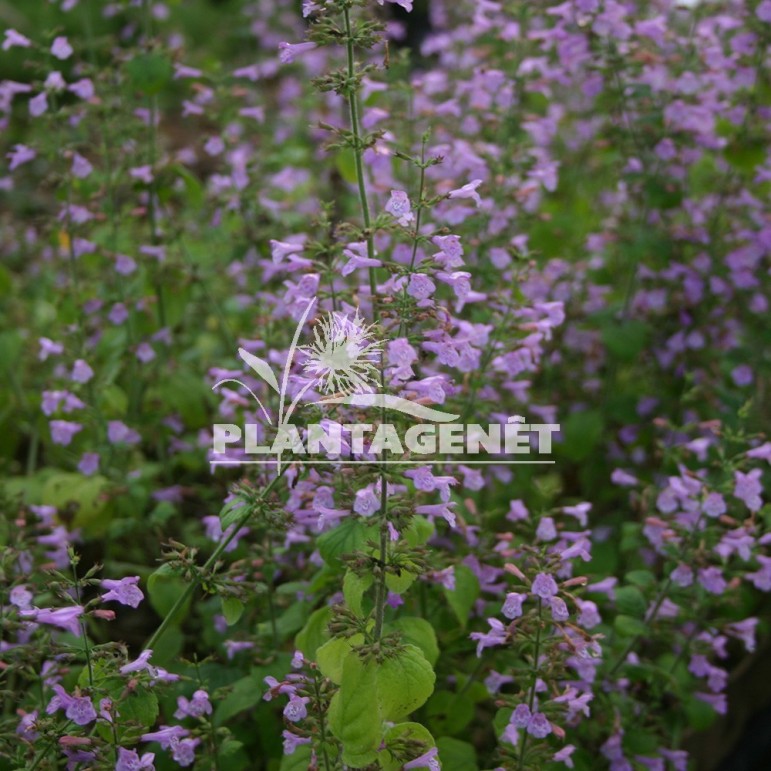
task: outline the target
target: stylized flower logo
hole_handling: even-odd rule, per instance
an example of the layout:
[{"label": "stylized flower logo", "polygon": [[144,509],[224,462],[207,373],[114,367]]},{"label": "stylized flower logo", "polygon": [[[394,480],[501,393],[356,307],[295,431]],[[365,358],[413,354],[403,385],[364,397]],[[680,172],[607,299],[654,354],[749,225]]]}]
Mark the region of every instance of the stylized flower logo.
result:
[{"label": "stylized flower logo", "polygon": [[305,374],[313,378],[320,389],[329,394],[348,394],[370,392],[376,387],[379,374],[378,366],[382,352],[382,342],[372,340],[373,325],[367,325],[361,317],[357,309],[353,318],[337,312],[331,312],[321,319],[314,329],[314,342],[300,348],[307,358],[304,367]]}]

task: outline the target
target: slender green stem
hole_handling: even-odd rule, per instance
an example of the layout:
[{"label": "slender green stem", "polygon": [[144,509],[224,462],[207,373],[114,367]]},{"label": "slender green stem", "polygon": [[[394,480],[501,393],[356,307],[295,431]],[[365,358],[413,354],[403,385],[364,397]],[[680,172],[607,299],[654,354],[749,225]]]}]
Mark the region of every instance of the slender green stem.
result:
[{"label": "slender green stem", "polygon": [[[355,86],[356,70],[354,43],[349,8],[345,7],[343,11],[346,39],[348,85],[347,96],[354,147],[353,151],[363,225],[368,258],[375,259],[374,236],[371,225],[370,209],[367,194],[362,155],[362,138],[360,128],[357,86]],[[385,584],[388,534],[387,519],[387,489],[385,471],[385,465],[382,464],[379,477],[381,492],[379,561],[380,572],[375,595],[375,619],[374,636],[376,641],[380,640],[383,630],[387,589]],[[369,267],[369,280],[373,311],[376,321],[380,320],[379,304],[377,294],[376,268]],[[381,361],[381,386],[385,391],[385,379],[383,366]],[[379,454],[381,462],[385,460],[385,450]],[[384,422],[384,409],[380,414]]]},{"label": "slender green stem", "polygon": [[[87,628],[82,615],[79,620],[79,624],[81,631],[83,642],[89,680],[89,685],[92,689],[94,684],[93,677],[93,670],[87,633]],[[71,567],[73,575],[75,593],[78,606],[82,606],[80,587],[79,583],[74,555],[71,556]]]},{"label": "slender green stem", "polygon": [[[375,259],[374,239],[371,224],[370,210],[368,201],[362,155],[362,139],[360,129],[358,100],[357,89],[353,86],[356,75],[355,54],[349,8],[343,10],[346,36],[347,68],[349,82],[347,95],[352,133],[354,138],[354,159],[368,259]],[[376,318],[379,317],[378,304],[376,290],[376,273],[374,267],[369,267],[369,279],[373,308]]]},{"label": "slender green stem", "polygon": [[[416,204],[416,210],[415,227],[411,257],[408,274],[413,274],[418,248],[419,243],[422,214],[424,208],[425,174],[426,170],[425,159],[427,137],[425,134],[422,141],[421,154],[421,159],[418,198]],[[406,320],[403,316],[400,322],[399,336],[403,337],[406,327]],[[407,286],[406,284],[402,294],[403,301],[405,301],[407,296]]]},{"label": "slender green stem", "polygon": [[[533,665],[532,680],[528,702],[528,708],[532,712],[535,700],[536,687],[538,679],[539,658],[540,653],[543,601],[539,596],[538,601],[538,618],[533,653]],[[524,764],[528,738],[527,730],[523,730],[519,753],[518,763],[517,767],[519,771],[525,768]]]},{"label": "slender green stem", "polygon": [[320,734],[325,771],[330,771],[330,764],[326,744],[327,739],[326,732],[325,716],[322,709],[321,698],[318,676],[318,674],[314,669],[314,686],[316,701],[316,705],[319,718]]},{"label": "slender green stem", "polygon": [[[144,646],[144,650],[153,649],[174,621],[180,610],[188,601],[200,583],[203,576],[214,566],[221,555],[236,536],[240,529],[245,526],[255,513],[255,507],[249,505],[246,511],[236,522],[230,533],[222,538],[211,555],[204,564],[200,574],[193,577],[183,592],[178,598],[159,626]],[[283,470],[262,489],[257,501],[262,502],[276,484],[283,474]]]}]

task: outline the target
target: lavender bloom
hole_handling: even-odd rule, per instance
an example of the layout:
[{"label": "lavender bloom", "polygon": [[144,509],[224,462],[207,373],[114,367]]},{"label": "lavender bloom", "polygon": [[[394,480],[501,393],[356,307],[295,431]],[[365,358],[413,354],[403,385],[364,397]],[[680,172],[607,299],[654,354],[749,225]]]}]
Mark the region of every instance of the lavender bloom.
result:
[{"label": "lavender bloom", "polygon": [[301,737],[285,729],[282,734],[284,740],[283,745],[284,755],[292,755],[296,750],[298,746],[310,744],[312,740],[310,737]]},{"label": "lavender bloom", "polygon": [[155,771],[154,761],[155,753],[145,753],[140,757],[135,750],[128,750],[119,746],[118,751],[118,759],[115,766],[115,771]]},{"label": "lavender bloom", "polygon": [[44,624],[62,629],[76,636],[80,636],[81,632],[80,624],[79,620],[84,611],[83,607],[77,606],[54,609],[40,609],[36,608],[28,610],[21,610],[20,614],[23,618],[27,618],[39,624]]},{"label": "lavender bloom", "polygon": [[438,749],[434,747],[425,753],[417,758],[404,764],[401,768],[406,769],[426,768],[430,771],[440,771],[441,765],[438,756]]},{"label": "lavender bloom", "polygon": [[763,504],[760,494],[762,493],[762,485],[760,481],[762,473],[759,469],[754,469],[745,474],[739,471],[735,471],[735,486],[733,494],[737,498],[743,501],[749,510],[753,512],[759,511]]},{"label": "lavender bloom", "polygon": [[488,623],[491,628],[488,633],[475,632],[470,635],[471,639],[477,641],[477,647],[476,651],[478,658],[482,652],[485,648],[504,644],[508,638],[508,633],[502,622],[494,618],[488,618]]},{"label": "lavender bloom", "polygon": [[206,714],[212,714],[212,707],[207,692],[201,689],[194,691],[193,697],[189,700],[183,696],[178,696],[177,701],[178,708],[174,714],[175,719],[182,719],[185,717],[192,717],[199,718]]},{"label": "lavender bloom", "polygon": [[521,616],[523,612],[522,609],[523,602],[527,599],[527,594],[517,593],[508,593],[502,609],[502,612],[505,617],[512,620]]},{"label": "lavender bloom", "polygon": [[306,705],[310,699],[307,697],[299,697],[292,693],[288,702],[283,711],[284,716],[291,722],[299,722],[307,717],[307,710]]},{"label": "lavender bloom", "polygon": [[136,609],[144,598],[144,595],[137,585],[139,581],[139,576],[134,576],[124,578],[119,580],[107,579],[102,580],[101,584],[103,588],[109,590],[104,594],[100,596],[103,601],[115,601]]},{"label": "lavender bloom", "polygon": [[532,715],[529,721],[526,729],[528,733],[536,738],[544,738],[552,732],[551,724],[543,713],[537,712]]},{"label": "lavender bloom", "polygon": [[61,60],[65,60],[71,56],[73,52],[73,50],[66,37],[60,36],[55,38],[51,47],[51,52],[54,57]]},{"label": "lavender bloom", "polygon": [[398,223],[403,226],[409,225],[415,217],[411,211],[411,205],[406,192],[398,190],[391,190],[389,201],[386,203],[385,210],[396,218]]},{"label": "lavender bloom", "polygon": [[547,574],[539,573],[533,581],[532,583],[531,590],[534,594],[542,599],[547,600],[556,595],[558,591],[558,587],[553,577]]}]

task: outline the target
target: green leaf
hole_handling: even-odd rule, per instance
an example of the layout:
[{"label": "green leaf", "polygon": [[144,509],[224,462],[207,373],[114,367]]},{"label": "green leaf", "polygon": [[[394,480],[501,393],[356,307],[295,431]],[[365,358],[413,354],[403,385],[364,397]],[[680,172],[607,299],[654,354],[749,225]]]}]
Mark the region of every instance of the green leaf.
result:
[{"label": "green leaf", "polygon": [[322,534],[317,540],[317,545],[322,558],[329,564],[340,564],[339,557],[345,554],[350,554],[362,549],[369,539],[375,539],[377,535],[376,527],[366,524],[352,517],[343,520],[337,527]]},{"label": "green leaf", "polygon": [[349,570],[347,571],[343,581],[343,592],[346,604],[352,610],[359,616],[363,616],[362,601],[365,592],[369,589],[373,582],[372,575],[361,577]]},{"label": "green leaf", "polygon": [[327,606],[318,609],[312,613],[302,630],[298,632],[295,638],[295,648],[300,650],[307,659],[316,661],[317,650],[329,639],[330,635],[327,628],[332,615],[331,608]]},{"label": "green leaf", "polygon": [[445,588],[444,592],[450,606],[464,629],[466,628],[471,610],[480,593],[479,581],[471,569],[464,565],[456,565],[455,570],[455,590],[450,590]]},{"label": "green leaf", "polygon": [[118,706],[121,721],[130,722],[135,722],[144,727],[152,726],[157,720],[159,713],[159,707],[156,695],[148,689],[139,686],[129,691],[127,696],[119,701]]},{"label": "green leaf", "polygon": [[255,675],[249,675],[235,682],[230,692],[221,700],[216,708],[215,717],[215,724],[220,725],[225,724],[236,715],[255,706],[261,701],[264,685]]},{"label": "green leaf", "polygon": [[221,599],[222,612],[228,626],[234,625],[241,617],[244,611],[244,605],[239,599],[232,597],[227,597]]},{"label": "green leaf", "polygon": [[42,493],[43,501],[61,510],[71,505],[75,506],[74,526],[83,528],[88,535],[97,536],[103,534],[108,527],[111,517],[106,508],[107,498],[105,494],[108,486],[108,480],[100,475],[88,477],[75,473],[56,473],[46,481]]},{"label": "green leaf", "polygon": [[308,771],[311,765],[312,748],[308,745],[299,745],[292,754],[287,755],[283,755],[281,762],[279,771]]},{"label": "green leaf", "polygon": [[415,515],[412,519],[409,526],[403,531],[402,535],[409,545],[415,548],[423,545],[432,537],[435,532],[435,527],[433,523],[425,517],[421,515]]},{"label": "green leaf", "polygon": [[602,339],[608,351],[618,359],[627,362],[634,361],[644,349],[647,342],[649,330],[648,325],[638,321],[631,320],[623,323],[615,322],[602,329]]},{"label": "green leaf", "polygon": [[344,663],[351,653],[353,647],[360,645],[364,642],[364,635],[356,634],[349,638],[336,637],[329,640],[316,651],[316,661],[322,674],[330,679],[335,683],[340,684],[343,676]]},{"label": "green leaf", "polygon": [[563,441],[559,446],[560,452],[570,460],[576,462],[582,461],[590,455],[600,441],[604,428],[604,421],[601,413],[597,411],[573,412],[563,423]]},{"label": "green leaf", "polygon": [[408,757],[407,762],[420,756],[436,745],[434,738],[427,728],[416,722],[404,722],[393,726],[386,731],[383,740],[386,748],[379,753],[378,760],[382,771],[399,771],[403,766],[403,762],[394,759],[393,755],[388,751],[389,746],[407,742],[419,742],[423,746],[414,752],[413,757]]},{"label": "green leaf", "polygon": [[335,158],[335,164],[337,169],[344,180],[350,184],[356,184],[357,180],[355,162],[355,158],[353,152],[350,148],[344,148],[339,151]]},{"label": "green leaf", "polygon": [[399,575],[392,573],[387,573],[385,579],[386,587],[392,592],[396,594],[403,594],[414,582],[416,578],[416,574],[402,568]]},{"label": "green leaf", "polygon": [[355,768],[368,765],[376,759],[381,737],[382,722],[378,692],[378,675],[380,668],[372,661],[364,663],[355,652],[351,651],[346,657],[343,665],[340,689],[332,697],[327,717],[330,731],[343,745],[342,759],[344,763]]},{"label": "green leaf", "polygon": [[234,497],[225,503],[219,514],[220,521],[223,532],[240,521],[247,510],[245,502],[240,497]]},{"label": "green leaf", "polygon": [[625,582],[644,589],[653,585],[657,581],[652,571],[640,569],[641,570],[632,570],[625,575]]},{"label": "green leaf", "polygon": [[441,762],[443,771],[478,771],[477,759],[475,749],[470,743],[448,736],[443,736],[437,742],[437,746],[439,750],[439,758]]},{"label": "green leaf", "polygon": [[173,71],[172,65],[167,57],[159,53],[147,53],[136,56],[126,64],[125,68],[132,86],[148,95],[159,94],[171,80]]},{"label": "green leaf", "polygon": [[439,649],[436,634],[432,625],[423,618],[413,617],[400,617],[389,625],[389,629],[401,632],[403,640],[419,648],[427,660],[432,666],[436,664],[439,656]]},{"label": "green leaf", "polygon": [[435,674],[431,665],[426,659],[420,649],[412,645],[407,645],[398,655],[388,658],[377,667],[377,691],[383,719],[393,721],[405,717],[423,705],[432,694],[435,681]]},{"label": "green leaf", "polygon": [[615,601],[618,612],[623,615],[630,616],[641,619],[645,616],[647,609],[647,604],[641,591],[636,586],[625,586],[615,590]]},{"label": "green leaf", "polygon": [[426,707],[426,711],[430,717],[430,725],[435,734],[454,734],[463,731],[474,718],[474,701],[465,694],[459,699],[455,693],[447,691],[439,691],[433,694]]},{"label": "green leaf", "polygon": [[625,615],[618,615],[614,621],[614,628],[620,636],[629,637],[645,634],[647,630],[646,624],[639,619]]},{"label": "green leaf", "polygon": [[[147,586],[150,603],[155,611],[162,617],[167,616],[180,595],[185,590],[187,583],[177,574],[169,563],[165,563],[150,575],[147,582]],[[189,608],[189,601],[177,615],[174,623],[179,623],[186,614]]]}]

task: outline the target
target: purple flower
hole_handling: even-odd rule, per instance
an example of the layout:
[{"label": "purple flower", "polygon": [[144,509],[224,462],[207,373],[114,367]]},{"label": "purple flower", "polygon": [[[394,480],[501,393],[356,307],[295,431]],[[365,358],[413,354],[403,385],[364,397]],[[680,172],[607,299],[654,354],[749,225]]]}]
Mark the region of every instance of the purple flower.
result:
[{"label": "purple flower", "polygon": [[753,512],[759,511],[763,504],[760,495],[762,491],[762,486],[760,480],[762,473],[760,469],[754,469],[745,474],[739,471],[735,471],[735,484],[733,495],[744,502],[748,509]]},{"label": "purple flower", "polygon": [[195,749],[202,739],[199,738],[188,738],[179,742],[173,746],[172,759],[182,767],[187,767],[191,765],[195,762]]},{"label": "purple flower", "polygon": [[190,732],[181,726],[161,726],[157,731],[143,734],[140,739],[145,742],[158,742],[164,750],[177,743],[182,739],[188,736]]},{"label": "purple flower", "polygon": [[757,555],[757,560],[761,563],[761,568],[757,571],[745,574],[745,578],[751,582],[759,591],[771,591],[771,557],[767,557],[763,555]]},{"label": "purple flower", "polygon": [[713,492],[708,495],[704,501],[703,506],[703,511],[705,515],[711,518],[715,518],[720,516],[726,512],[727,508],[723,497],[718,493]]},{"label": "purple flower", "polygon": [[51,52],[54,57],[61,60],[65,60],[71,56],[73,52],[73,50],[66,37],[60,36],[55,38],[51,47]]},{"label": "purple flower", "polygon": [[503,605],[502,612],[505,617],[512,620],[521,616],[523,612],[522,607],[523,603],[527,597],[527,594],[517,593],[508,593],[505,601]]},{"label": "purple flower", "polygon": [[92,368],[82,359],[78,359],[74,363],[70,378],[74,382],[84,384],[90,381],[94,374]]},{"label": "purple flower", "polygon": [[406,769],[426,768],[430,771],[440,771],[441,767],[438,757],[438,749],[435,746],[422,755],[404,764],[401,768]]},{"label": "purple flower", "polygon": [[615,484],[622,486],[635,486],[639,484],[639,481],[636,477],[621,469],[615,469],[611,475],[611,481]]},{"label": "purple flower", "polygon": [[304,54],[313,50],[317,47],[316,43],[310,42],[291,44],[287,42],[280,42],[278,47],[279,53],[279,61],[284,64],[293,62],[297,56]]},{"label": "purple flower", "polygon": [[48,704],[47,711],[50,714],[64,708],[66,717],[77,725],[84,726],[96,720],[97,714],[89,697],[73,696],[68,695],[61,685],[55,684],[53,688],[55,695]]},{"label": "purple flower", "polygon": [[52,609],[40,609],[36,608],[27,610],[21,610],[20,615],[36,623],[50,625],[64,630],[76,636],[80,636],[81,631],[79,619],[85,610],[79,606],[71,606],[71,607]]},{"label": "purple flower", "polygon": [[553,518],[549,517],[543,517],[539,522],[536,532],[536,536],[539,540],[547,542],[554,540],[557,536],[557,532]]},{"label": "purple flower", "polygon": [[34,730],[37,726],[38,710],[33,711],[22,715],[16,730],[17,735],[30,742],[34,742],[40,734]]},{"label": "purple flower", "polygon": [[552,732],[551,725],[546,717],[543,713],[537,712],[532,715],[532,716],[527,725],[527,733],[528,733],[536,738],[544,738]]},{"label": "purple flower", "polygon": [[553,620],[557,622],[564,622],[568,620],[569,616],[569,612],[566,603],[560,597],[552,597],[549,601]]},{"label": "purple flower", "polygon": [[449,199],[473,199],[477,207],[481,206],[482,201],[476,190],[482,183],[482,179],[476,179],[471,182],[464,185],[460,188],[452,190],[448,194]]},{"label": "purple flower", "polygon": [[288,702],[283,711],[283,715],[291,722],[299,722],[307,717],[307,710],[306,705],[310,699],[307,697],[299,697],[295,694],[291,694]]},{"label": "purple flower", "polygon": [[104,594],[100,596],[103,601],[115,601],[132,607],[136,609],[145,597],[137,585],[139,581],[139,576],[127,577],[119,580],[105,579],[101,581],[102,588],[109,590]]},{"label": "purple flower", "polygon": [[96,453],[84,453],[78,464],[78,470],[84,475],[89,476],[97,472],[99,468],[100,456]]},{"label": "purple flower", "polygon": [[118,751],[118,758],[115,767],[115,771],[156,771],[153,762],[155,757],[154,753],[145,753],[140,757],[135,750],[128,750],[119,746]]},{"label": "purple flower", "polygon": [[48,108],[47,96],[45,92],[42,92],[29,101],[29,112],[32,117],[38,117],[46,112]]},{"label": "purple flower", "polygon": [[406,192],[399,190],[392,190],[388,201],[385,206],[385,211],[391,214],[396,218],[398,223],[403,226],[409,225],[414,219],[409,198]]},{"label": "purple flower", "polygon": [[414,273],[410,275],[407,291],[409,295],[420,301],[428,300],[435,293],[436,286],[432,280],[426,275],[422,273]]},{"label": "purple flower", "polygon": [[[40,361],[45,361],[50,355],[60,355],[64,349],[63,345],[42,336],[39,340],[40,350],[38,356]],[[18,144],[17,147],[21,147]],[[34,158],[34,152],[32,156]]]},{"label": "purple flower", "polygon": [[290,731],[284,730],[282,734],[284,740],[283,745],[284,755],[292,755],[296,750],[298,746],[310,744],[312,740],[309,736],[307,738],[298,736]]},{"label": "purple flower", "polygon": [[357,491],[355,495],[355,499],[353,507],[354,512],[363,516],[367,517],[371,516],[380,509],[380,499],[370,485],[369,487]]},{"label": "purple flower", "polygon": [[524,703],[520,703],[514,709],[509,722],[518,728],[526,728],[532,717],[532,715],[528,705]]},{"label": "purple flower", "polygon": [[87,101],[93,98],[95,92],[92,81],[88,78],[84,78],[72,83],[68,86],[68,90],[72,92],[82,100]]},{"label": "purple flower", "polygon": [[84,178],[90,175],[93,170],[92,164],[85,158],[78,153],[74,153],[71,168],[71,173],[78,178]]},{"label": "purple flower", "polygon": [[753,373],[751,368],[746,365],[740,365],[732,370],[731,375],[732,379],[737,386],[742,387],[751,385],[753,381]]},{"label": "purple flower", "polygon": [[698,575],[699,581],[705,590],[713,594],[721,594],[725,591],[727,584],[720,569],[714,566],[700,569]]},{"label": "purple flower", "polygon": [[136,444],[140,441],[140,437],[137,432],[128,428],[122,421],[108,421],[108,438],[111,443],[123,443],[131,445]]},{"label": "purple flower", "polygon": [[212,714],[212,707],[207,692],[201,689],[194,691],[193,697],[189,700],[183,696],[178,696],[177,701],[178,708],[174,714],[175,719],[182,719],[185,717],[201,717],[205,714]]},{"label": "purple flower", "polygon": [[693,571],[688,565],[681,563],[671,572],[670,577],[674,584],[683,588],[690,586],[693,582],[694,574],[693,576]]},{"label": "purple flower", "polygon": [[556,762],[562,762],[569,768],[574,768],[574,764],[571,757],[576,748],[574,745],[566,745],[565,747],[553,755],[552,760]]},{"label": "purple flower", "polygon": [[2,44],[2,50],[6,51],[13,47],[19,47],[26,48],[31,46],[31,41],[26,37],[14,29],[9,28],[4,31],[5,38]]},{"label": "purple flower", "polygon": [[433,259],[438,262],[447,269],[452,269],[463,265],[463,256],[464,252],[459,236],[455,235],[448,235],[444,236],[434,236],[431,241],[442,251],[433,255]]},{"label": "purple flower", "polygon": [[550,575],[540,572],[532,582],[531,590],[534,594],[542,599],[547,600],[556,595],[558,591],[558,587],[553,577]]},{"label": "purple flower", "polygon": [[488,622],[491,628],[489,632],[485,633],[477,632],[471,633],[470,638],[478,642],[476,651],[478,658],[482,652],[485,648],[496,646],[505,643],[508,637],[508,633],[502,622],[494,618],[488,618]]}]

